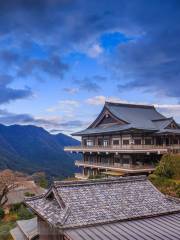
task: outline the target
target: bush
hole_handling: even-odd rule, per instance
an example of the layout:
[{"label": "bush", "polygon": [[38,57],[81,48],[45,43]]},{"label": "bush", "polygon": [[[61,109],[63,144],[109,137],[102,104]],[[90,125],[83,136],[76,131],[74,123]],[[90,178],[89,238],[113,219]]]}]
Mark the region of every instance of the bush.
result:
[{"label": "bush", "polygon": [[4,218],[5,214],[4,210],[1,208],[0,209],[0,221]]},{"label": "bush", "polygon": [[43,188],[47,189],[48,187],[48,180],[44,177],[46,176],[43,176],[39,178],[38,185]]},{"label": "bush", "polygon": [[25,191],[24,196],[28,197],[32,197],[36,195],[34,193],[26,192]]},{"label": "bush", "polygon": [[8,240],[12,239],[11,235],[10,234],[10,230],[15,227],[15,222],[7,222],[9,223],[5,222],[6,223],[2,222],[0,225],[0,239],[3,240]]},{"label": "bush", "polygon": [[21,220],[27,220],[33,218],[34,215],[25,207],[22,205],[21,205],[20,209],[18,211],[18,219]]},{"label": "bush", "polygon": [[179,197],[180,199],[180,184],[177,184],[176,187],[176,193],[177,197]]},{"label": "bush", "polygon": [[17,212],[20,208],[22,204],[23,203],[15,203],[14,205],[13,203],[10,209],[10,212]]},{"label": "bush", "polygon": [[165,156],[164,154],[159,164],[154,173],[154,174],[159,176],[161,177],[177,179],[180,179],[180,155],[176,154],[166,154]]}]

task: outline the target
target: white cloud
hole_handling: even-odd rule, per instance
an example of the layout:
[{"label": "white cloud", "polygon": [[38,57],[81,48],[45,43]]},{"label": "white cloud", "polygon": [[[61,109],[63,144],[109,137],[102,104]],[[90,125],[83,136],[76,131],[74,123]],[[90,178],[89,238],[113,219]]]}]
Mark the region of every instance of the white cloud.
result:
[{"label": "white cloud", "polygon": [[180,110],[180,104],[154,104],[155,107],[165,109],[169,109]]},{"label": "white cloud", "polygon": [[171,117],[176,117],[179,122],[180,120],[180,104],[154,104],[154,105],[160,112],[166,116]]},{"label": "white cloud", "polygon": [[106,101],[114,102],[123,103],[130,103],[128,101],[120,99],[121,98],[115,97],[107,97]]},{"label": "white cloud", "polygon": [[80,106],[79,102],[74,100],[62,100],[60,101],[59,101],[57,105],[49,108],[46,110],[49,112],[55,112],[61,110],[64,112],[70,113],[72,111],[76,108]]},{"label": "white cloud", "polygon": [[128,103],[128,102],[119,98],[115,97],[107,97],[107,98],[104,96],[94,96],[96,97],[88,98],[85,102],[91,105],[102,105],[106,102],[105,101],[115,102],[124,103]]},{"label": "white cloud", "polygon": [[96,96],[92,98],[88,98],[85,102],[91,105],[103,105],[105,103],[105,99],[107,99],[103,96]]},{"label": "white cloud", "polygon": [[103,49],[100,45],[96,43],[97,44],[93,44],[89,49],[88,47],[87,54],[88,56],[92,58],[96,58],[97,57],[101,54],[103,53]]}]

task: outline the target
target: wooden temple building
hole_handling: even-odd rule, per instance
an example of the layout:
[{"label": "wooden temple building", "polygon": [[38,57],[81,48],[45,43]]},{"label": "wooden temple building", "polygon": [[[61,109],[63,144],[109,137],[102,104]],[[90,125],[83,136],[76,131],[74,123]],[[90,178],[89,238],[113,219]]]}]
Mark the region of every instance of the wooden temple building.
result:
[{"label": "wooden temple building", "polygon": [[75,136],[80,136],[82,141],[80,146],[75,146],[65,147],[65,151],[73,153],[83,153],[83,160],[76,161],[75,165],[82,168],[82,173],[77,173],[75,176],[80,179],[87,179],[92,176],[101,175],[109,175],[116,176],[125,175],[146,174],[150,173],[154,170],[157,163],[163,154],[170,152],[176,153],[180,152],[180,125],[172,118],[168,118],[159,113],[154,106],[144,105],[125,104],[119,103],[106,102],[100,114],[88,128],[82,131],[72,134]]},{"label": "wooden temple building", "polygon": [[94,180],[69,181],[55,182],[47,192],[40,196],[26,199],[26,205],[36,213],[37,217],[37,223],[38,235],[40,240],[176,240],[180,239],[180,200],[178,199],[167,197],[160,193],[145,176],[130,176],[128,177],[110,178]]}]

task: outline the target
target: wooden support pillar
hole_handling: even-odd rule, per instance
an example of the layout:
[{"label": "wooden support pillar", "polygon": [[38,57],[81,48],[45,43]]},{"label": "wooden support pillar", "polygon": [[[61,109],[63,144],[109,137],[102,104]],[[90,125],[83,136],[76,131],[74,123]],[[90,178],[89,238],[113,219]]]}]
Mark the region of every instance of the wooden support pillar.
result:
[{"label": "wooden support pillar", "polygon": [[157,144],[156,141],[156,137],[153,137],[153,144],[156,145]]},{"label": "wooden support pillar", "polygon": [[162,136],[163,147],[164,146],[166,145],[166,140],[165,136]]}]

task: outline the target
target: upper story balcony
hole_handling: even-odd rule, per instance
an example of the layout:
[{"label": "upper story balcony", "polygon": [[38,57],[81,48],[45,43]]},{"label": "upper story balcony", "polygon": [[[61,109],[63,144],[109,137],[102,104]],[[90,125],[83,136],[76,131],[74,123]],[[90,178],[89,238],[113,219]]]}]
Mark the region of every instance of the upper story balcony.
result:
[{"label": "upper story balcony", "polygon": [[167,146],[165,145],[140,145],[130,144],[128,145],[113,145],[101,146],[97,145],[93,146],[82,146],[84,145],[76,146],[68,146],[64,148],[64,150],[69,152],[84,153],[88,152],[91,153],[134,153],[152,153],[163,154],[173,150],[180,151],[180,144],[176,145]]},{"label": "upper story balcony", "polygon": [[113,163],[95,162],[85,161],[79,160],[81,161],[75,161],[75,165],[79,167],[84,167],[101,169],[114,171],[118,171],[126,173],[146,173],[146,172],[150,173],[154,171],[155,169],[155,165],[153,164],[139,164],[141,165],[129,164]]}]

